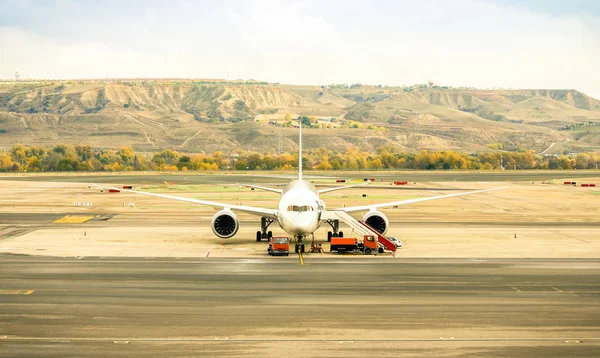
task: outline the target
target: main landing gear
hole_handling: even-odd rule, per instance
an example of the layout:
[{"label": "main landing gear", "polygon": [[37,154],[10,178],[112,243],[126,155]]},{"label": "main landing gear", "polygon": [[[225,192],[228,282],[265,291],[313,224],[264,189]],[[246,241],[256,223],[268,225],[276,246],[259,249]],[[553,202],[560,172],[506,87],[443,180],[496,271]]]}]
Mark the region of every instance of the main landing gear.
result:
[{"label": "main landing gear", "polygon": [[268,240],[273,236],[272,231],[267,231],[268,228],[274,221],[275,220],[263,217],[261,219],[261,231],[257,231],[256,234],[256,241],[261,243],[262,239],[264,239]]},{"label": "main landing gear", "polygon": [[328,231],[327,236],[327,241],[330,242],[332,237],[343,237],[343,232],[339,230],[339,220],[327,220],[327,223],[332,227],[333,233],[332,231]]}]

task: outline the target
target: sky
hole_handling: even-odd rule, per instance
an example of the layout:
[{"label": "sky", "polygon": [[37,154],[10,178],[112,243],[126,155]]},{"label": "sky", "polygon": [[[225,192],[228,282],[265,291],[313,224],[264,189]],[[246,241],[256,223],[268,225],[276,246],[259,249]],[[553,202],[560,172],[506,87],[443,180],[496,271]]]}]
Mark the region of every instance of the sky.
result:
[{"label": "sky", "polygon": [[386,0],[252,0],[194,1],[172,0],[87,1],[65,0],[0,0],[0,78],[10,79],[18,69],[24,78],[52,78],[178,77],[240,79],[253,79],[291,84],[309,84],[356,83],[390,85],[409,85],[431,81],[442,85],[487,88],[521,88],[576,89],[600,99],[600,0],[424,0],[420,1]]}]

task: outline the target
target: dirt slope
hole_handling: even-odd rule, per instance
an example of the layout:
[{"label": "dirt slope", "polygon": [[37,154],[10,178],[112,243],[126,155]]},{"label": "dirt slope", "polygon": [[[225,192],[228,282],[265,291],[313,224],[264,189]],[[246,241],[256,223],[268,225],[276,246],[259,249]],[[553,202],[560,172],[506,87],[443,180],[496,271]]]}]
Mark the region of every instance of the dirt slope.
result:
[{"label": "dirt slope", "polygon": [[[306,131],[306,144],[310,147],[328,147],[337,151],[353,145],[370,152],[383,145],[390,145],[406,151],[454,149],[469,152],[488,150],[487,144],[502,143],[507,151],[522,148],[541,151],[556,143],[549,152],[558,151],[597,150],[600,146],[595,125],[600,123],[600,102],[574,90],[526,90],[502,91],[396,88],[323,88],[315,86],[255,85],[207,85],[184,83],[149,83],[145,84],[103,83],[58,84],[0,84],[0,148],[6,148],[17,143],[37,145],[52,145],[56,143],[87,144],[100,147],[132,146],[136,149],[151,151],[167,147],[193,152],[231,151],[242,150],[277,151],[280,139],[284,150],[295,150],[296,130],[254,123],[253,119],[260,113],[282,118],[287,114],[327,117],[363,122],[365,129],[370,123],[387,130],[349,129],[314,129]],[[565,130],[576,124],[578,132]]]}]

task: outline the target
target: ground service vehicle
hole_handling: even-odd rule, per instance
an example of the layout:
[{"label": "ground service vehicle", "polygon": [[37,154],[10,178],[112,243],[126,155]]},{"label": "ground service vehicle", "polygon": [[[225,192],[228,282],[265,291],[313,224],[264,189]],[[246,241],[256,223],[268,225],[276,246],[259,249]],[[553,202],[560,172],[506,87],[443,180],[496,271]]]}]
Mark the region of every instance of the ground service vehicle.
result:
[{"label": "ground service vehicle", "polygon": [[383,253],[383,248],[380,248],[376,237],[372,235],[364,235],[362,242],[360,242],[355,238],[349,238],[331,237],[331,245],[330,252],[337,251],[339,255],[348,252],[361,252],[368,255],[375,252]]},{"label": "ground service vehicle", "polygon": [[285,236],[274,236],[270,238],[268,250],[268,254],[273,256],[278,255],[282,255],[289,256],[289,238]]},{"label": "ground service vehicle", "polygon": [[396,247],[397,248],[401,248],[403,244],[401,240],[396,237],[387,237],[387,239],[393,243]]}]

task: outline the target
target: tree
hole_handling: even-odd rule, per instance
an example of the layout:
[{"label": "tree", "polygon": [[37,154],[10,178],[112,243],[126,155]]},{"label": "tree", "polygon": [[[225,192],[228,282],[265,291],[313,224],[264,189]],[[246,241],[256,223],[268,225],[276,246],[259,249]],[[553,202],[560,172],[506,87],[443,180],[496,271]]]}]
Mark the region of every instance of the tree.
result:
[{"label": "tree", "polygon": [[0,153],[0,171],[11,171],[14,163],[12,161],[9,154]]},{"label": "tree", "polygon": [[40,171],[42,168],[42,162],[35,156],[31,156],[27,162],[26,170],[31,171]]},{"label": "tree", "polygon": [[65,158],[60,160],[59,160],[56,166],[56,170],[61,171],[76,171],[79,163],[78,161],[72,158]]},{"label": "tree", "polygon": [[381,158],[375,158],[372,160],[368,161],[367,167],[370,169],[381,169],[383,168],[383,164]]},{"label": "tree", "polygon": [[311,126],[311,122],[309,117],[305,116],[302,116],[299,118],[302,125],[302,126],[306,127],[310,127]]},{"label": "tree", "polygon": [[212,157],[215,164],[216,163],[219,168],[220,168],[224,167],[223,158],[223,153],[219,151],[213,153]]},{"label": "tree", "polygon": [[55,153],[59,154],[66,155],[67,151],[67,146],[65,145],[58,145],[54,147],[52,151]]},{"label": "tree", "polygon": [[317,166],[316,164],[315,169],[320,170],[330,170],[333,168],[331,164],[328,161],[324,160],[326,161],[321,161]]},{"label": "tree", "polygon": [[163,151],[155,153],[153,157],[152,162],[160,166],[162,164],[166,164],[169,166],[173,165],[179,161],[180,154],[176,151],[168,149],[163,150]]},{"label": "tree", "polygon": [[117,153],[117,154],[120,158],[122,163],[126,165],[128,165],[133,164],[133,160],[135,156],[135,154],[132,148],[128,147],[122,146]]}]

